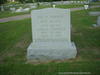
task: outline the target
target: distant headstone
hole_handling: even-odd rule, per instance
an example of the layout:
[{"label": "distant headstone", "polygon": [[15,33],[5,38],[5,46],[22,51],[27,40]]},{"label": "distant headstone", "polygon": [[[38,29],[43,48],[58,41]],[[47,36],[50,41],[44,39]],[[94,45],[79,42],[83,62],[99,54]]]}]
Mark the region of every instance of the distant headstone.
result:
[{"label": "distant headstone", "polygon": [[98,16],[97,19],[97,24],[93,24],[94,27],[96,27],[100,26],[100,12],[98,11],[94,12],[89,12],[89,15],[94,16]]},{"label": "distant headstone", "polygon": [[35,6],[30,6],[31,10],[33,8],[38,8]]},{"label": "distant headstone", "polygon": [[30,9],[31,8],[27,8],[23,9],[23,12],[29,11]]},{"label": "distant headstone", "polygon": [[53,7],[54,9],[56,5],[53,5]]},{"label": "distant headstone", "polygon": [[74,3],[74,1],[69,1],[72,3]]},{"label": "distant headstone", "polygon": [[80,1],[80,5],[81,4],[84,2]]},{"label": "distant headstone", "polygon": [[96,12],[89,12],[89,15],[94,16],[100,16],[100,12],[98,11],[94,11]]},{"label": "distant headstone", "polygon": [[100,15],[97,19],[97,25],[100,26]]},{"label": "distant headstone", "polygon": [[84,9],[86,9],[86,11],[89,7],[89,5],[84,5]]},{"label": "distant headstone", "polygon": [[16,12],[23,12],[23,8],[22,7],[18,7],[20,8],[15,11]]},{"label": "distant headstone", "polygon": [[11,8],[9,9],[13,12],[15,12],[16,9],[15,8]]},{"label": "distant headstone", "polygon": [[4,6],[1,6],[1,11],[4,11]]},{"label": "distant headstone", "polygon": [[45,8],[47,9],[34,10],[31,12],[32,24],[32,40],[33,40],[29,47],[28,46],[27,55],[28,60],[39,60],[43,61],[46,60],[65,59],[75,58],[77,52],[76,49],[75,45],[72,41],[71,43],[71,28],[70,15],[70,11],[69,9],[65,9],[51,8]]},{"label": "distant headstone", "polygon": [[80,1],[77,1],[77,3],[80,3]]},{"label": "distant headstone", "polygon": [[15,2],[15,0],[12,0],[12,2]]}]

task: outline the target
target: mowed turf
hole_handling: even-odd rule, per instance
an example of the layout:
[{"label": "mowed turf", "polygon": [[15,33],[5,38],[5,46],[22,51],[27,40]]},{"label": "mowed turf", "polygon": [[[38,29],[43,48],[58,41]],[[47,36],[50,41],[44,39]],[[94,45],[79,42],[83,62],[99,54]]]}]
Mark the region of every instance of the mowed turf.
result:
[{"label": "mowed turf", "polygon": [[[61,73],[68,72],[88,72],[92,74],[93,75],[99,75],[100,73],[100,27],[95,27],[97,28],[92,27],[92,24],[96,23],[96,20],[97,16],[89,16],[87,11],[81,10],[83,11],[76,11],[71,13],[72,27],[72,41],[74,41],[76,45],[78,52],[77,56],[75,59],[65,60],[63,62],[59,61],[60,62],[53,61],[49,63],[35,64],[30,64],[25,61],[27,61],[26,58],[27,48],[31,42],[32,41],[31,34],[31,19],[27,19],[16,21],[8,22],[4,23],[0,23],[0,75],[60,75]],[[91,9],[90,11],[100,11],[100,8]],[[65,74],[63,75],[67,75],[69,74]],[[85,75],[84,74],[81,74],[81,75]],[[89,74],[85,74],[86,75],[88,75]],[[78,75],[77,73],[76,75]]]}]

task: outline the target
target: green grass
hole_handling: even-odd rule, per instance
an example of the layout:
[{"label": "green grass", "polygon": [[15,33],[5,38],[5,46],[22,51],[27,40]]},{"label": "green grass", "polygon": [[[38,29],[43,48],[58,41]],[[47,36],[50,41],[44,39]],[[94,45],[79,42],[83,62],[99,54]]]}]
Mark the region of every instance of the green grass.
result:
[{"label": "green grass", "polygon": [[[69,72],[89,72],[92,73],[88,75],[95,75],[97,74],[95,73],[99,73],[97,75],[100,75],[99,74],[100,73],[98,67],[99,69],[100,63],[100,62],[94,61],[96,62],[91,61],[89,62],[68,62],[60,63],[56,63],[42,64],[38,65],[24,64],[8,64],[2,65],[0,66],[1,68],[0,73],[1,71],[1,75],[63,75],[58,73]],[[79,74],[75,74],[75,75],[79,75]],[[68,75],[67,74],[64,74],[64,75]],[[81,74],[81,75],[85,75],[83,74]],[[69,75],[70,75],[72,74],[68,74]],[[87,75],[89,74],[85,74],[86,75]]]},{"label": "green grass", "polygon": [[96,1],[98,2],[91,2],[92,5],[100,5],[100,1]]},{"label": "green grass", "polygon": [[71,4],[69,5],[58,5],[55,7],[60,8],[77,8],[85,6],[82,4]]},{"label": "green grass", "polygon": [[100,11],[100,8],[95,8],[97,9],[89,9],[90,12],[93,11],[91,12],[96,11]]},{"label": "green grass", "polygon": [[[63,73],[64,72],[91,72],[92,74],[93,75],[99,75],[100,73],[100,27],[95,28],[93,27],[92,26],[93,23],[96,23],[96,16],[90,16],[88,15],[88,11],[84,11],[82,10],[80,11],[76,11],[71,13],[72,25],[73,25],[72,32],[72,41],[74,41],[77,47],[78,53],[77,57],[75,59],[67,60],[66,60],[63,62],[56,63],[55,61],[50,62],[50,63],[34,65],[35,64],[29,64],[25,62],[27,61],[26,58],[27,48],[29,44],[30,44],[32,40],[31,39],[31,19],[27,19],[16,21],[8,22],[4,23],[0,23],[0,75],[60,75],[59,72]],[[95,9],[90,9],[93,10],[100,10],[99,8]],[[85,74],[80,74],[83,75]],[[66,73],[65,75],[67,75]],[[77,73],[76,75],[78,75]]]},{"label": "green grass", "polygon": [[29,12],[23,12],[17,13],[13,13],[10,11],[4,11],[0,12],[0,18],[7,18],[8,17],[20,15],[29,14]]}]

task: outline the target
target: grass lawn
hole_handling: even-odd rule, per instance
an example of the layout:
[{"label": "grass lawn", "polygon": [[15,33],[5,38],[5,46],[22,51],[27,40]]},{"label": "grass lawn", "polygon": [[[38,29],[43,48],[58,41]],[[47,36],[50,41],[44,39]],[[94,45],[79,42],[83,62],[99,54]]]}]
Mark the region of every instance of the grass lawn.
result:
[{"label": "grass lawn", "polygon": [[17,13],[13,13],[10,11],[3,11],[1,12],[0,13],[0,19],[3,18],[7,18],[8,17],[20,15],[29,14],[31,12],[23,12]]},{"label": "grass lawn", "polygon": [[77,8],[85,6],[82,4],[71,4],[69,5],[58,5],[55,7],[60,8]]},{"label": "grass lawn", "polygon": [[[93,75],[99,75],[100,73],[100,27],[96,28],[92,27],[92,24],[96,23],[96,16],[89,16],[87,11],[80,10],[82,11],[75,11],[71,13],[72,25],[73,25],[72,32],[72,41],[74,41],[77,47],[78,53],[76,58],[74,59],[66,60],[62,62],[59,62],[53,61],[49,63],[43,64],[45,63],[36,65],[34,64],[30,64],[26,63],[26,58],[27,48],[29,44],[30,44],[32,40],[31,39],[31,18],[17,21],[8,22],[4,23],[0,23],[0,75],[62,75],[59,73],[70,72],[89,72]],[[90,10],[99,10],[100,12],[100,9],[99,8],[95,9],[97,8],[93,9]],[[63,74],[66,75],[72,75],[70,74]],[[84,74],[81,74],[81,75],[85,75]],[[86,75],[88,75],[89,74],[85,74]],[[77,75],[79,74],[74,74]]]}]

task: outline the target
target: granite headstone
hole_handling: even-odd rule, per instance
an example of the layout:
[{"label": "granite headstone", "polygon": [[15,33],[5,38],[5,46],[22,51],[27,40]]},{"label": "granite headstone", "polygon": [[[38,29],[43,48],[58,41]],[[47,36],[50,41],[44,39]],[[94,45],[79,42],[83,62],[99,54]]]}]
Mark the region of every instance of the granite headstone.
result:
[{"label": "granite headstone", "polygon": [[95,27],[96,27],[100,26],[100,12],[99,11],[95,11],[93,12],[89,12],[89,15],[94,16],[98,16],[97,19],[97,23],[92,25]]},{"label": "granite headstone", "polygon": [[72,42],[71,41],[71,22],[70,13],[70,9],[66,9],[52,8],[45,8],[47,9],[34,10],[31,12],[32,24],[32,42],[28,48],[27,51],[27,59],[30,60],[40,60],[42,61],[47,60],[66,59],[75,58],[75,57],[77,53],[75,44]]}]

